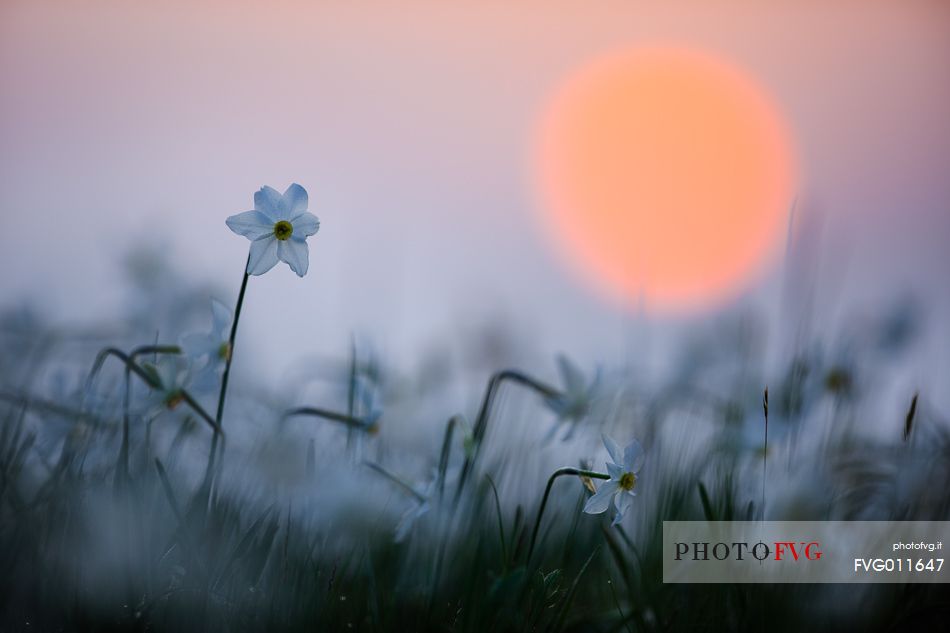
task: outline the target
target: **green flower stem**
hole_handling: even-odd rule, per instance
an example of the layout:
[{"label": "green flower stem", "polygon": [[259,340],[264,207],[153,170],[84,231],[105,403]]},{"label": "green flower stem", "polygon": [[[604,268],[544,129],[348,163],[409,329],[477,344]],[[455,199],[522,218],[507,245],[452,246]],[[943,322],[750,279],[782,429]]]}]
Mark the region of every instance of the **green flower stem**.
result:
[{"label": "green flower stem", "polygon": [[482,402],[473,432],[473,436],[476,443],[481,441],[486,432],[491,410],[500,386],[506,381],[512,382],[533,390],[546,398],[555,398],[562,395],[559,391],[521,372],[509,369],[501,371],[492,376]]},{"label": "green flower stem", "polygon": [[120,454],[121,469],[117,472],[128,480],[130,475],[129,462],[130,434],[130,417],[129,413],[131,393],[131,367],[136,364],[136,358],[141,355],[153,353],[158,354],[181,354],[181,349],[177,346],[170,346],[153,345],[138,347],[128,354],[130,362],[126,364],[123,406],[123,433]]},{"label": "green flower stem", "polygon": [[[215,419],[218,429],[222,427],[224,409],[231,367],[233,359],[236,335],[249,277],[248,268],[250,260],[249,254],[244,270],[229,337],[227,354],[225,360],[225,367],[222,377]],[[218,446],[218,438],[216,434],[212,440],[212,444],[209,458],[208,477],[213,470]]]},{"label": "green flower stem", "polygon": [[545,398],[556,398],[562,395],[559,391],[517,370],[506,369],[494,374],[489,381],[473,430],[473,453],[467,456],[463,465],[455,498],[455,504],[459,499],[464,485],[478,455],[481,443],[486,433],[492,407],[500,387],[506,381],[521,385],[538,393]]},{"label": "green flower stem", "polygon": [[530,561],[535,545],[541,521],[554,481],[561,476],[568,475],[606,480],[610,479],[609,474],[569,467],[564,467],[556,470],[549,478],[542,499],[533,529],[526,560],[526,564]]},{"label": "green flower stem", "polygon": [[464,429],[466,425],[463,415],[455,415],[447,422],[442,445],[438,469],[438,492],[440,500],[443,495],[446,475],[451,449],[451,442],[456,427],[461,425]]},{"label": "green flower stem", "polygon": [[314,407],[299,407],[285,412],[283,416],[284,419],[294,416],[310,416],[341,423],[353,430],[359,430],[368,433],[372,433],[375,428],[375,424],[358,417],[339,413]]},{"label": "green flower stem", "polygon": [[423,503],[427,500],[425,496],[417,491],[415,488],[403,479],[384,468],[378,464],[368,461],[364,461],[363,464],[394,483],[410,495],[414,497],[419,503]]},{"label": "green flower stem", "polygon": [[[113,356],[122,361],[131,372],[153,389],[160,388],[153,377],[123,352],[115,348],[106,348],[100,352],[87,379],[85,392],[89,391],[93,380],[106,358]],[[215,431],[215,437],[223,432],[217,423],[191,395],[187,390],[181,389],[180,393],[184,402]]]},{"label": "green flower stem", "polygon": [[246,264],[238,296],[228,342],[228,351],[225,361],[225,367],[222,378],[216,414],[215,419],[220,427],[222,424],[223,414],[231,366],[233,361],[233,357],[237,330],[249,277]]},{"label": "green flower stem", "polygon": [[181,354],[182,352],[181,347],[174,345],[152,345],[148,346],[142,346],[134,349],[129,353],[129,358],[134,361],[138,356],[148,354]]}]

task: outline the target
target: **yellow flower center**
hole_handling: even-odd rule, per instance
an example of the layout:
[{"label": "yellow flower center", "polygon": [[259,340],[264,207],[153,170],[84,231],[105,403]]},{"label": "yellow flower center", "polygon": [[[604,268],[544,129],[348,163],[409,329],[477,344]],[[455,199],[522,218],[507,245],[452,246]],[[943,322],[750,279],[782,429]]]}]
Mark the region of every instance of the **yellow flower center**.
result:
[{"label": "yellow flower center", "polygon": [[620,479],[619,485],[623,490],[628,491],[632,490],[635,486],[637,481],[636,475],[632,472],[624,473]]},{"label": "yellow flower center", "polygon": [[165,404],[168,409],[171,410],[173,409],[184,400],[184,397],[179,390],[174,392],[169,394],[165,399]]},{"label": "yellow flower center", "polygon": [[293,232],[293,227],[291,223],[284,220],[282,220],[275,223],[274,228],[274,234],[277,239],[283,241],[289,239]]}]

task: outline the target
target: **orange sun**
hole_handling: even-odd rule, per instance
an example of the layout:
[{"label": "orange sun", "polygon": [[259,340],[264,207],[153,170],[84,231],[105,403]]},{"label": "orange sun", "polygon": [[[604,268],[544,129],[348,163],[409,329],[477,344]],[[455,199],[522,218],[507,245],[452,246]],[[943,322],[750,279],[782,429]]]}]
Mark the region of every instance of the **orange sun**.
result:
[{"label": "orange sun", "polygon": [[643,298],[649,307],[675,310],[721,302],[742,290],[766,265],[783,227],[792,194],[794,167],[789,133],[777,109],[753,80],[734,67],[707,55],[669,47],[621,52],[597,59],[569,77],[555,94],[542,117],[537,163],[545,219],[571,260],[599,287],[627,303]]}]

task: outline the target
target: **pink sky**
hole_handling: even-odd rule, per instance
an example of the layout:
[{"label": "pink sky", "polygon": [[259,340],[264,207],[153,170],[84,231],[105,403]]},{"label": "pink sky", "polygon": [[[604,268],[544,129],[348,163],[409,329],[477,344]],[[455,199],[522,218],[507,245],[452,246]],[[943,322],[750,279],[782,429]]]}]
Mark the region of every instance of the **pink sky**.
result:
[{"label": "pink sky", "polygon": [[[281,348],[267,317],[271,305],[285,305],[287,328],[320,327],[315,349],[343,351],[351,330],[367,331],[389,351],[405,356],[436,335],[455,336],[466,320],[496,315],[507,319],[546,355],[561,350],[593,358],[615,358],[623,317],[570,270],[538,227],[529,156],[538,113],[564,74],[605,50],[662,40],[723,56],[757,78],[781,106],[795,134],[802,162],[801,209],[823,213],[824,291],[832,304],[865,304],[911,287],[927,290],[945,317],[950,303],[945,279],[950,233],[950,72],[950,5],[940,2],[750,3],[558,2],[383,2],[235,3],[5,2],[0,6],[0,254],[2,298],[34,297],[74,317],[91,318],[117,301],[115,260],[131,239],[157,232],[171,240],[181,264],[230,288],[238,281],[247,243],[224,228],[225,216],[250,208],[252,192],[265,183],[282,189],[295,180],[307,187],[323,228],[312,245],[311,273],[302,281],[283,268],[253,283],[248,321],[263,350]],[[95,291],[99,302],[76,301]],[[943,355],[933,361],[947,369],[950,361]],[[945,325],[939,339],[950,347]]]}]

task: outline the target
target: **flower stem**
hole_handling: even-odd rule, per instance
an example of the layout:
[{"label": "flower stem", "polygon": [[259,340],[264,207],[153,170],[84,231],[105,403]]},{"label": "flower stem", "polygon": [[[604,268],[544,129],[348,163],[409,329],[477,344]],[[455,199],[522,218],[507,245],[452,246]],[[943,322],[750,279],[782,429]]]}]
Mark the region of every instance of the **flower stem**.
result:
[{"label": "flower stem", "polygon": [[[249,274],[247,270],[250,259],[248,255],[248,261],[245,266],[229,337],[227,354],[225,360],[225,367],[222,377],[215,419],[218,428],[221,428],[231,366],[233,358],[237,328],[244,300]],[[219,435],[215,434],[212,443],[209,460],[208,472],[212,472],[216,456]]]},{"label": "flower stem", "polygon": [[215,420],[221,426],[231,366],[233,360],[234,348],[237,330],[245,295],[249,274],[246,265],[236,305],[228,343],[228,352],[225,361],[225,367],[222,379]]},{"label": "flower stem", "polygon": [[[153,389],[160,387],[155,378],[136,363],[126,354],[116,348],[105,348],[98,354],[92,370],[86,380],[85,395],[90,392],[95,377],[107,357],[114,356],[125,364],[128,369]],[[185,403],[207,423],[215,431],[215,437],[223,432],[221,428],[190,394],[187,390],[182,389],[181,394]],[[85,415],[84,403],[80,411],[81,416]]]},{"label": "flower stem", "polygon": [[611,477],[607,474],[592,471],[569,467],[557,468],[548,480],[535,523],[533,529],[526,560],[526,565],[529,563],[534,549],[542,517],[548,501],[549,495],[555,480],[559,477],[565,475],[569,475],[607,480]]},{"label": "flower stem", "polygon": [[559,391],[517,370],[506,369],[498,372],[491,377],[478,413],[473,429],[473,451],[471,455],[467,456],[463,464],[455,496],[454,503],[457,504],[468,476],[473,468],[481,446],[482,441],[486,433],[493,404],[500,386],[506,381],[518,384],[534,391],[545,398],[554,398],[560,395]]},{"label": "flower stem", "polygon": [[340,423],[348,427],[349,431],[361,431],[371,434],[378,428],[373,421],[358,417],[339,413],[332,411],[315,407],[301,407],[289,410],[284,413],[282,419],[286,419],[295,416],[310,416]]},{"label": "flower stem", "polygon": [[410,484],[400,477],[374,462],[364,461],[364,465],[393,482],[405,492],[414,498],[420,503],[424,503],[428,500],[423,494],[418,491]]},{"label": "flower stem", "polygon": [[465,419],[460,415],[454,415],[447,423],[444,435],[438,468],[438,492],[440,500],[443,495],[445,482],[451,450],[451,444],[455,428],[460,425],[465,428]]},{"label": "flower stem", "polygon": [[125,368],[125,379],[123,403],[123,426],[122,441],[120,451],[120,461],[121,467],[117,472],[117,477],[122,477],[116,481],[124,483],[130,479],[129,454],[130,446],[130,419],[131,375],[132,371],[131,367],[135,362],[138,356],[151,353],[160,354],[181,354],[179,346],[163,345],[152,345],[137,348],[128,354],[129,362]]}]

